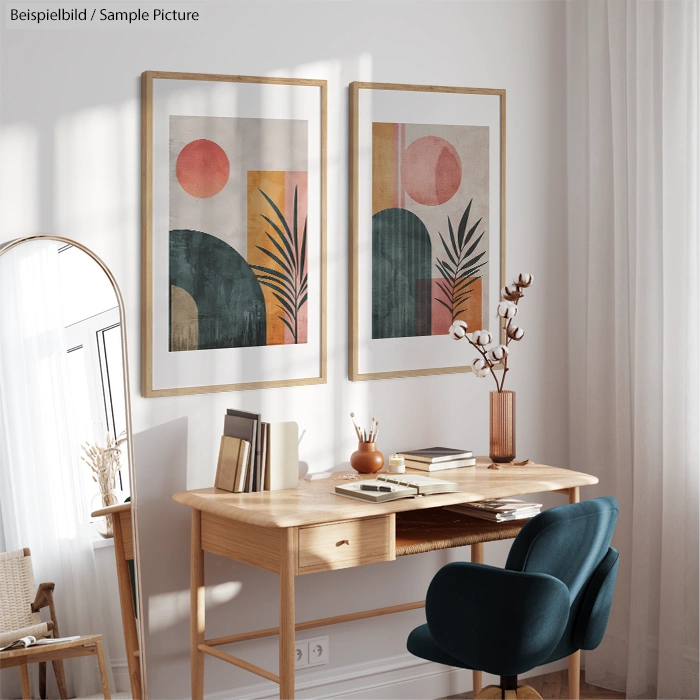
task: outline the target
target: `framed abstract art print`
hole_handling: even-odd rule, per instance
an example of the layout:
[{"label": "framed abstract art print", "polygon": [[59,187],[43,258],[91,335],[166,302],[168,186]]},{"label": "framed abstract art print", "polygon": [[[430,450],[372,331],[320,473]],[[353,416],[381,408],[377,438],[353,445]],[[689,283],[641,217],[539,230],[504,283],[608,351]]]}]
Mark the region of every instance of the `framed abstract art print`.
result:
[{"label": "framed abstract art print", "polygon": [[322,383],[326,382],[325,257],[326,139],[326,81],[147,71],[142,76],[142,231],[142,394],[149,397]]},{"label": "framed abstract art print", "polygon": [[351,237],[349,374],[352,381],[463,372],[470,370],[463,345],[449,341],[448,329],[455,320],[466,320],[470,331],[486,329],[497,335],[498,321],[490,317],[505,282],[505,90],[354,82],[350,88],[351,156],[350,233]]}]

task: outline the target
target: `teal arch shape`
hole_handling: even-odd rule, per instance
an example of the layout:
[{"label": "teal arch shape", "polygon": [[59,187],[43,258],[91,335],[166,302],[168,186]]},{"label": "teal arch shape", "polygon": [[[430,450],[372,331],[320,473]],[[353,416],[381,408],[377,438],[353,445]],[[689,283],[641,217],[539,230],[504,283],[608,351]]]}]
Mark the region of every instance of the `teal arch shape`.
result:
[{"label": "teal arch shape", "polygon": [[[217,237],[195,230],[171,230],[169,238],[169,273],[170,285],[178,286],[189,293],[197,304],[199,320],[198,349],[214,349],[259,346],[266,346],[266,311],[263,293],[257,278],[245,259],[232,247]],[[172,313],[170,309],[169,348],[172,352]]]},{"label": "teal arch shape", "polygon": [[428,230],[419,217],[410,211],[400,208],[390,208],[377,212],[372,218],[372,338],[376,339],[430,335],[432,319],[432,248]]}]

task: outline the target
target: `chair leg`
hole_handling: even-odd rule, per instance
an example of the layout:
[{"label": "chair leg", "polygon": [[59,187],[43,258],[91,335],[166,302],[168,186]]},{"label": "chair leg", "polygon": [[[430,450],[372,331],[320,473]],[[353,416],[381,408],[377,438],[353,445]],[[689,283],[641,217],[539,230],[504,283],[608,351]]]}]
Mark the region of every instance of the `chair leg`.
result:
[{"label": "chair leg", "polygon": [[[484,562],[484,542],[476,543],[471,545],[471,562],[483,564]],[[483,685],[482,676],[482,672],[479,670],[473,670],[472,674],[473,694],[475,698],[482,689]]]},{"label": "chair leg", "polygon": [[22,664],[20,667],[21,682],[22,692],[22,696],[23,700],[31,700],[31,688],[29,675],[28,668],[27,664]]},{"label": "chair leg", "polygon": [[46,662],[39,662],[39,688],[40,696],[41,700],[45,700],[46,696]]},{"label": "chair leg", "polygon": [[572,700],[579,700],[580,696],[580,668],[581,652],[578,650],[568,657],[568,670],[569,692],[569,698]]},{"label": "chair leg", "polygon": [[105,700],[110,700],[111,696],[110,692],[106,666],[103,652],[102,641],[98,640],[96,643],[97,656],[100,674],[100,678],[103,692],[103,696]]},{"label": "chair leg", "polygon": [[474,700],[543,700],[537,691],[528,685],[521,685],[514,689],[513,688],[505,689],[500,686],[490,685],[485,688],[478,693],[474,695]]},{"label": "chair leg", "polygon": [[63,661],[61,660],[52,661],[53,670],[55,675],[59,693],[61,700],[67,700],[68,696]]}]

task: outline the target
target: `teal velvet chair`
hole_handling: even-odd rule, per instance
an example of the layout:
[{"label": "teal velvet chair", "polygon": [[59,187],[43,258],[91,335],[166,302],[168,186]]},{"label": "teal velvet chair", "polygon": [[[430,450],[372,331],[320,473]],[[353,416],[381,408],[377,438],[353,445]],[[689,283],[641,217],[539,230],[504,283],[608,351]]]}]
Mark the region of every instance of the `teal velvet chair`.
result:
[{"label": "teal velvet chair", "polygon": [[481,564],[453,563],[444,566],[434,577],[427,592],[425,608],[427,623],[414,629],[408,637],[407,648],[413,655],[446,665],[482,671],[501,676],[500,686],[489,686],[477,694],[475,698],[540,698],[530,686],[518,686],[517,676],[539,666],[568,656],[579,650],[595,649],[603,639],[609,616],[619,556],[610,543],[618,515],[616,498],[606,497],[550,509],[539,514],[524,526],[514,541],[504,569]]}]

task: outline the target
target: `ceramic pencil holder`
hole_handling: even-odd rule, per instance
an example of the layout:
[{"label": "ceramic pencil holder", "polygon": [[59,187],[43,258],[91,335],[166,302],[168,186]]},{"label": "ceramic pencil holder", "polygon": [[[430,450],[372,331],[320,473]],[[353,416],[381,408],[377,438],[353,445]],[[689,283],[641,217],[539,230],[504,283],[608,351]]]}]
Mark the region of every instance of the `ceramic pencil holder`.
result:
[{"label": "ceramic pencil holder", "polygon": [[371,474],[380,470],[384,464],[384,457],[382,453],[376,449],[376,443],[372,442],[359,442],[357,450],[350,456],[350,463],[353,469],[358,472],[364,474]]}]

